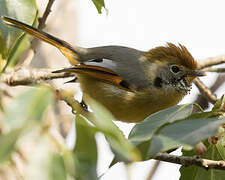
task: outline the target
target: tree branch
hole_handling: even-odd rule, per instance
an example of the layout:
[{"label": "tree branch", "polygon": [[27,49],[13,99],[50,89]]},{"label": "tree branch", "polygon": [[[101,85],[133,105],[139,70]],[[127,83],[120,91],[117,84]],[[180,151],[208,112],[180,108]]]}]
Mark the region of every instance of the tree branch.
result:
[{"label": "tree branch", "polygon": [[200,60],[198,61],[199,69],[202,69],[207,67],[216,65],[220,64],[225,63],[225,55],[221,55],[223,56],[211,57],[206,59]]},{"label": "tree branch", "polygon": [[202,69],[203,71],[208,72],[214,72],[221,73],[225,73],[225,68],[214,68],[208,67],[210,68],[206,68]]},{"label": "tree branch", "polygon": [[[210,90],[213,94],[225,81],[225,76],[221,74],[219,74],[219,75],[216,79],[214,83],[210,88]],[[208,108],[209,104],[207,99],[200,93],[197,98],[196,97],[195,103],[199,104],[203,109],[203,110]]]},{"label": "tree branch", "polygon": [[147,180],[152,180],[152,179],[154,176],[159,166],[161,161],[157,160],[154,162],[154,163],[152,168],[151,168],[149,173],[146,179]]},{"label": "tree branch", "polygon": [[154,159],[167,162],[178,164],[180,164],[184,166],[189,166],[193,165],[201,167],[208,170],[209,169],[214,169],[225,170],[225,161],[221,160],[219,161],[204,159],[196,157],[182,156],[173,155],[165,153],[158,153]]},{"label": "tree branch", "polygon": [[39,22],[38,29],[42,29],[46,26],[45,25],[47,18],[49,15],[51,11],[51,8],[55,0],[49,0],[44,13],[42,17],[40,19],[39,17]]},{"label": "tree branch", "polygon": [[215,104],[216,100],[217,102],[217,97],[209,90],[211,89],[209,89],[203,84],[199,78],[195,78],[194,83],[197,87],[203,96],[206,97],[207,100],[213,104]]},{"label": "tree branch", "polygon": [[21,85],[25,85],[36,84],[40,82],[41,81],[51,80],[54,79],[70,77],[74,77],[74,75],[67,73],[52,73],[53,70],[51,69],[19,69],[19,70],[7,73],[3,73],[0,77],[0,82],[6,83],[7,84],[11,86]]}]

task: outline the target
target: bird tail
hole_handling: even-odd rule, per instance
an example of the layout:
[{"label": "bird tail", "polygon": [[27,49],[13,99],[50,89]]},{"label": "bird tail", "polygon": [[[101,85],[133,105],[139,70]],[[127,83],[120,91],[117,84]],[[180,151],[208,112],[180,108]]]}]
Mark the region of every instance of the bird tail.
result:
[{"label": "bird tail", "polygon": [[50,44],[58,48],[67,59],[69,60],[70,64],[75,65],[79,63],[79,58],[78,54],[74,48],[68,43],[47,33],[33,27],[19,21],[12,19],[8,17],[2,16],[2,20],[8,25],[15,27],[22,30],[27,33]]}]

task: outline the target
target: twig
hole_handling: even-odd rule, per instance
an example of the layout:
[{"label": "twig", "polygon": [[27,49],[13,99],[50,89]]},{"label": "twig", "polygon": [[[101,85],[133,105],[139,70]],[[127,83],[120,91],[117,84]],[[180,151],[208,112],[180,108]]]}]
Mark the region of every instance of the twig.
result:
[{"label": "twig", "polygon": [[11,86],[21,85],[25,85],[36,84],[43,80],[50,80],[54,79],[70,77],[74,77],[74,75],[67,73],[52,73],[52,69],[20,69],[20,70],[7,73],[3,73],[0,77],[0,82],[6,83],[7,84]]},{"label": "twig", "polygon": [[205,169],[216,169],[225,170],[225,161],[221,160],[219,161],[204,159],[196,157],[182,156],[173,155],[165,153],[158,153],[154,159],[167,162],[178,164],[180,164],[184,166],[189,166],[193,165],[201,167]]},{"label": "twig", "polygon": [[49,15],[51,11],[51,8],[55,0],[49,0],[44,13],[42,17],[43,18],[39,18],[39,22],[38,29],[42,29],[46,26],[45,25],[47,18]]},{"label": "twig", "polygon": [[[38,39],[34,38],[35,39],[32,39],[30,48],[26,53],[25,58],[22,64],[17,67],[17,69],[22,69],[20,68],[28,67],[32,60],[34,55],[35,50],[37,47],[39,43]],[[51,11],[51,8],[55,0],[49,0],[43,15],[40,19],[39,17],[39,22],[38,29],[42,30],[45,26],[45,25],[47,18],[49,15]]]},{"label": "twig", "polygon": [[223,73],[225,72],[225,68],[214,68],[208,67],[210,68],[205,68],[201,70],[208,72],[212,72]]},{"label": "twig", "polygon": [[[225,81],[225,76],[221,74],[219,74],[219,75],[212,86],[211,85],[210,90],[213,94]],[[207,99],[200,93],[197,98],[196,97],[195,103],[199,104],[203,109],[207,109],[209,104]]]},{"label": "twig", "polygon": [[160,164],[160,161],[158,160],[157,159],[154,163],[152,168],[151,168],[149,173],[146,179],[147,180],[151,180],[153,177]]},{"label": "twig", "polygon": [[213,57],[201,60],[198,61],[199,69],[202,69],[207,67],[216,65],[220,64],[225,63],[225,55],[223,55],[221,56]]},{"label": "twig", "polygon": [[203,84],[199,78],[195,78],[194,82],[197,87],[203,96],[207,98],[207,100],[213,104],[215,104],[216,100],[217,102],[217,97]]},{"label": "twig", "polygon": [[57,90],[56,93],[57,93],[58,99],[65,101],[72,109],[72,113],[76,115],[79,114],[83,116],[88,119],[88,120],[94,124],[95,124],[94,117],[92,113],[84,109],[81,105],[74,97],[74,95],[75,93],[70,91],[64,90]]}]

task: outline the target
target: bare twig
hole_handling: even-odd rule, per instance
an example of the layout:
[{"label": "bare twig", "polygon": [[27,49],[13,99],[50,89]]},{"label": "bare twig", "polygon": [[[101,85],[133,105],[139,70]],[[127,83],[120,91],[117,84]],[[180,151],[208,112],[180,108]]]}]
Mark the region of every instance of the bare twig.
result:
[{"label": "bare twig", "polygon": [[[17,67],[17,69],[22,69],[20,68],[28,67],[32,60],[34,55],[34,52],[37,47],[39,43],[38,39],[34,38],[31,42],[31,46],[30,48],[26,53],[25,58],[22,64]],[[39,22],[38,29],[42,30],[45,26],[45,25],[47,18],[49,15],[51,11],[51,8],[55,0],[49,0],[43,15],[40,19],[39,17]]]},{"label": "bare twig", "polygon": [[[214,83],[210,88],[211,92],[214,93],[225,81],[225,76],[221,74],[219,74]],[[204,109],[208,108],[209,104],[207,99],[200,93],[195,101],[195,103],[199,104],[203,109]]]},{"label": "bare twig", "polygon": [[225,55],[223,55],[221,56],[213,57],[201,60],[198,61],[199,67],[199,69],[201,69],[211,66],[220,64],[225,63]]},{"label": "bare twig", "polygon": [[208,72],[212,72],[223,73],[225,72],[225,68],[214,68],[208,67],[210,68],[205,68],[201,70]]},{"label": "bare twig", "polygon": [[217,97],[201,82],[199,78],[195,78],[194,82],[197,87],[203,96],[207,98],[207,100],[213,104],[215,104],[216,100],[217,102]]},{"label": "bare twig", "polygon": [[43,18],[39,18],[39,22],[38,29],[42,29],[46,26],[45,25],[47,18],[49,15],[51,11],[51,8],[55,0],[49,0],[44,13],[42,17]]},{"label": "bare twig", "polygon": [[193,165],[201,167],[205,169],[216,169],[225,170],[225,161],[221,160],[219,161],[204,159],[196,157],[182,156],[173,155],[165,153],[158,153],[154,159],[167,162],[178,164],[180,164],[184,166],[189,166]]},{"label": "bare twig", "polygon": [[147,180],[151,180],[153,177],[160,164],[160,161],[158,160],[157,159],[154,163],[152,168],[151,168],[149,173],[146,179]]},{"label": "bare twig", "polygon": [[36,84],[42,81],[55,79],[69,77],[73,77],[75,76],[68,73],[52,73],[52,70],[50,69],[20,69],[20,70],[7,73],[3,73],[0,77],[0,82],[6,83],[7,84],[11,86],[22,85]]}]

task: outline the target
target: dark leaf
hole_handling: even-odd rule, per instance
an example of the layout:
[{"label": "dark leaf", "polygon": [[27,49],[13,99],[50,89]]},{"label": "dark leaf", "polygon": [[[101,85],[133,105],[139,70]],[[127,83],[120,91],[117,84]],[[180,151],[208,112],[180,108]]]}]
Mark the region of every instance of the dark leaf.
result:
[{"label": "dark leaf", "polygon": [[170,122],[170,123],[175,121],[179,119],[183,119],[189,116],[192,112],[193,108],[193,104],[188,104],[184,105],[179,105],[160,111],[153,114],[148,117],[142,122],[135,125],[131,131],[129,135],[129,140],[138,144],[138,142],[143,142],[151,139],[152,137],[159,127],[166,123]]},{"label": "dark leaf", "polygon": [[216,117],[212,118],[208,118],[190,119],[186,119],[182,120],[166,125],[160,129],[160,131],[153,137],[150,148],[148,152],[148,156],[151,157],[155,155],[156,153],[164,151],[181,146],[185,149],[189,149],[194,147],[197,143],[211,136],[215,135],[220,125],[225,122],[225,118],[221,119]]}]

